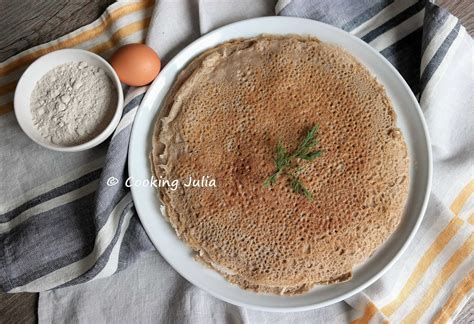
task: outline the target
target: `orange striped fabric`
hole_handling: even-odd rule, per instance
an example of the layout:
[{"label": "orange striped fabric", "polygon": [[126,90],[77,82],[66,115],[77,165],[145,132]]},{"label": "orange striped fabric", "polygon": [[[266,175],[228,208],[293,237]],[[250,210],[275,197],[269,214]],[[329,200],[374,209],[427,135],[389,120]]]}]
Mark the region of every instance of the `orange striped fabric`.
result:
[{"label": "orange striped fabric", "polygon": [[404,302],[408,298],[410,294],[417,286],[422,279],[424,274],[435,259],[444,248],[460,229],[463,222],[459,218],[454,218],[438,236],[432,244],[420,259],[415,268],[406,282],[398,296],[390,303],[382,308],[383,313],[388,316],[392,315]]},{"label": "orange striped fabric", "polygon": [[[399,309],[412,294],[417,287],[425,280],[424,276],[430,267],[445,248],[461,230],[465,222],[457,216],[464,207],[472,194],[474,193],[474,180],[472,180],[461,189],[453,201],[450,207],[454,217],[444,228],[438,235],[429,247],[425,251],[408,277],[398,295],[390,302],[380,309],[372,302],[368,302],[362,316],[351,323],[368,323],[374,316],[378,312],[382,312],[385,316],[390,317]],[[474,241],[472,233],[457,250],[453,253],[449,259],[443,266],[439,273],[428,283],[426,292],[418,299],[418,304],[407,314],[403,320],[404,323],[413,323],[417,322],[430,306],[438,293],[461,264],[467,260],[472,254],[474,247]],[[464,299],[466,295],[472,288],[474,284],[472,279],[473,271],[465,279],[461,281],[453,292],[451,296],[437,315],[435,319],[440,323],[445,322],[450,319],[456,309]],[[474,223],[474,213],[466,221],[471,224]]]},{"label": "orange striped fabric", "polygon": [[408,314],[403,321],[403,323],[414,323],[418,322],[420,318],[431,304],[439,291],[446,282],[459,266],[462,262],[466,260],[472,252],[474,241],[474,235],[471,235],[464,243],[451,257],[438,274],[430,285],[429,288],[413,311]]},{"label": "orange striped fabric", "polygon": [[474,192],[474,180],[471,180],[461,191],[453,202],[450,207],[451,211],[456,215],[460,215],[459,214],[466,203],[470,197]]},{"label": "orange striped fabric", "polygon": [[433,323],[436,324],[446,323],[453,317],[454,313],[459,307],[462,301],[466,299],[467,295],[474,287],[474,269],[464,280],[459,283],[448,300],[442,307],[433,319]]},{"label": "orange striped fabric", "polygon": [[371,319],[378,311],[378,309],[374,303],[370,302],[369,301],[365,308],[363,315],[359,318],[352,321],[351,320],[351,324],[363,324],[368,323]]}]

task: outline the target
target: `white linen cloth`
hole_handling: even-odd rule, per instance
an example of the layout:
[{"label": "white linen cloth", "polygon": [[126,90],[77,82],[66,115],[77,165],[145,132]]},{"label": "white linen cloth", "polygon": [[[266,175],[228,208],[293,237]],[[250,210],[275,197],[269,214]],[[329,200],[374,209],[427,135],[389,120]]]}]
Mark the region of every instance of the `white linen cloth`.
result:
[{"label": "white linen cloth", "polygon": [[235,306],[219,300],[191,284],[175,272],[157,252],[151,252],[146,256],[141,258],[134,264],[125,270],[107,278],[83,284],[40,293],[38,308],[38,317],[39,323],[168,323],[191,324],[228,323],[345,323],[349,320],[349,313],[350,307],[344,303],[340,303],[318,310],[286,314],[255,311]]}]

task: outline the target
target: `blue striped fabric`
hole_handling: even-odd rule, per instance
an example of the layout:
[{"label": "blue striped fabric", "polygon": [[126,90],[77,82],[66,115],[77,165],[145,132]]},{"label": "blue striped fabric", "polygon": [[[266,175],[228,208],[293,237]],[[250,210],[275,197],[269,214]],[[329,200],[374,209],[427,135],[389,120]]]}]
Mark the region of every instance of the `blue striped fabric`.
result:
[{"label": "blue striped fabric", "polygon": [[[127,177],[127,153],[132,123],[121,127],[127,115],[134,115],[144,95],[146,88],[128,90],[123,111],[124,120],[118,126],[118,130],[109,141],[104,163],[97,168],[68,182],[39,195],[0,215],[2,225],[15,220],[35,207],[52,201],[89,185],[93,185],[91,192],[80,198],[37,214],[6,231],[0,232],[0,240],[8,249],[0,249],[1,260],[5,262],[3,268],[5,272],[0,272],[0,286],[5,291],[38,291],[81,283],[95,279],[108,263],[112,251],[122,235],[119,258],[115,272],[133,260],[142,253],[153,249],[149,240],[137,217],[129,191],[124,185],[107,186],[108,177],[115,177],[122,185]],[[60,271],[73,264],[75,269],[73,277],[59,276],[46,285],[36,284],[38,280],[58,270]],[[101,232],[114,217],[117,224],[115,230],[106,232],[107,245],[98,255],[93,255]],[[38,242],[38,228],[44,238]],[[92,255],[94,260],[80,263]],[[129,224],[123,229],[124,222]],[[120,203],[128,199],[124,205]]]}]

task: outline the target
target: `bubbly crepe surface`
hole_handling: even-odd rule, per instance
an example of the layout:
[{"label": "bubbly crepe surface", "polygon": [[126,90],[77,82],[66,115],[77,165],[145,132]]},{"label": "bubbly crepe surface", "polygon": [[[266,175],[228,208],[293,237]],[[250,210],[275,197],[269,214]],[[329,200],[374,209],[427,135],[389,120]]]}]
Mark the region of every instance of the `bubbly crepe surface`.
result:
[{"label": "bubbly crepe surface", "polygon": [[[349,279],[354,266],[364,261],[393,233],[400,221],[408,191],[408,161],[406,148],[402,135],[396,127],[396,116],[384,90],[361,64],[340,48],[314,39],[292,36],[262,37],[232,41],[209,50],[194,60],[178,77],[156,122],[151,159],[155,175],[170,179],[179,179],[184,183],[190,176],[197,179],[207,175],[216,180],[217,187],[191,188],[180,187],[175,191],[164,187],[160,191],[167,217],[181,239],[197,252],[198,259],[241,287],[258,291],[283,294],[303,293],[317,283],[331,283]],[[323,156],[312,161],[297,161],[303,169],[300,178],[315,198],[311,201],[293,191],[286,176],[282,176],[270,189],[263,186],[265,179],[275,171],[275,147],[279,140],[292,152],[314,124],[319,125],[319,148],[324,151]]]}]

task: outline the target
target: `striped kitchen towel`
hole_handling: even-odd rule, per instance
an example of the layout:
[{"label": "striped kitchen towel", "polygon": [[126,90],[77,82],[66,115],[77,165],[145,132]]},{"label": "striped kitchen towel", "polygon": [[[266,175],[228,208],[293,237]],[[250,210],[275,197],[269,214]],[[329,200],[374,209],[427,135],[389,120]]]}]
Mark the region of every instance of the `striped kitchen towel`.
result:
[{"label": "striped kitchen towel", "polygon": [[134,88],[127,91],[122,119],[110,141],[88,151],[75,153],[64,153],[47,150],[33,143],[20,129],[13,112],[12,100],[16,83],[28,64],[46,53],[63,48],[79,48],[92,51],[107,58],[120,46],[127,43],[144,42],[154,6],[154,1],[120,1],[111,5],[98,20],[56,40],[27,50],[0,63],[0,164],[1,168],[0,201],[0,289],[7,292],[38,291],[85,282],[107,276],[119,271],[145,251],[153,249],[136,215],[129,190],[122,186],[108,187],[103,181],[112,175],[118,178],[125,177],[128,141],[135,112],[147,88]]},{"label": "striped kitchen towel", "polygon": [[[427,213],[420,229],[406,253],[383,278],[361,293],[345,301],[350,307],[331,307],[299,314],[277,315],[229,307],[205,294],[198,294],[195,287],[178,284],[185,280],[177,276],[168,276],[162,287],[182,287],[175,295],[157,299],[152,307],[140,307],[141,295],[136,291],[126,297],[127,312],[137,317],[147,312],[178,314],[205,324],[205,311],[215,322],[226,322],[237,317],[242,322],[277,322],[343,321],[349,317],[358,323],[392,320],[396,322],[424,322],[433,319],[443,322],[454,317],[472,292],[473,284],[472,236],[474,197],[473,143],[472,128],[474,122],[472,106],[472,39],[454,16],[426,1],[406,0],[314,0],[282,0],[277,3],[275,12],[280,15],[303,17],[323,21],[353,33],[381,52],[401,73],[419,99],[428,124],[433,144],[434,166],[433,188]],[[104,277],[124,268],[151,246],[136,216],[128,191],[121,186],[107,187],[104,181],[111,175],[122,181],[126,176],[126,152],[131,122],[145,89],[130,89],[122,121],[111,141],[105,158],[106,145],[83,153],[65,154],[43,150],[21,134],[12,113],[3,108],[0,142],[2,173],[0,216],[0,286],[5,291],[41,291],[57,287],[63,287]],[[263,4],[274,1],[234,0],[213,1],[209,0],[157,1],[147,42],[158,50],[161,57],[168,58],[185,44],[210,30],[233,21],[261,15]],[[81,29],[86,34],[107,19],[109,27],[92,34],[82,42],[108,43],[111,50],[116,43],[132,41],[133,32],[112,40],[117,31],[139,20],[149,22],[151,4],[147,2],[119,3],[111,6],[100,20]],[[27,60],[20,64],[12,63],[30,54],[22,54],[0,64],[0,88],[15,81],[15,69],[4,69],[9,65],[26,66]],[[57,296],[63,289],[41,294],[41,299]],[[208,305],[194,315],[189,300],[195,305]],[[73,296],[69,309],[74,313],[73,302],[81,298],[68,290],[68,296]],[[80,30],[55,42],[65,44]],[[109,278],[107,290],[122,283]],[[128,12],[115,19],[107,18],[116,11]],[[73,43],[69,45],[84,48],[102,48]],[[151,276],[141,275],[142,287]],[[171,271],[164,267],[158,271],[163,275]],[[93,300],[105,305],[113,300]],[[116,314],[111,306],[109,321]],[[2,104],[9,103],[4,91]],[[109,308],[100,307],[101,316]],[[114,26],[123,19],[121,27]]]}]

